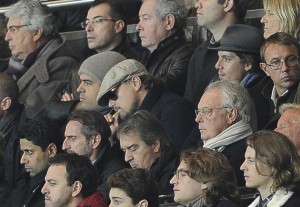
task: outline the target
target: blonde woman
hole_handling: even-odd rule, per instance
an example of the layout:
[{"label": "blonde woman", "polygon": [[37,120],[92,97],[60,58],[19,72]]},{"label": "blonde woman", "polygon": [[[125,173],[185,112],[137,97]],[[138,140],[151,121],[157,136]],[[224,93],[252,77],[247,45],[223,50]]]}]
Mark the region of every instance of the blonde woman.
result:
[{"label": "blonde woman", "polygon": [[271,35],[277,32],[283,32],[288,33],[292,35],[300,41],[300,0],[263,0],[263,6],[266,14],[262,17],[261,22],[264,26],[264,38],[267,39]]}]

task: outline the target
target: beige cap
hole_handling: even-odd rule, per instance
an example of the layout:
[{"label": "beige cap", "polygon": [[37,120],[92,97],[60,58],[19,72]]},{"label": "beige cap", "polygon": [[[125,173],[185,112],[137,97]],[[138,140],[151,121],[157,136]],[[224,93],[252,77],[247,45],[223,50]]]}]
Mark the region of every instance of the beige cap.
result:
[{"label": "beige cap", "polygon": [[97,101],[100,106],[107,106],[109,101],[107,97],[107,94],[113,90],[119,85],[128,80],[134,76],[149,75],[149,74],[145,67],[139,62],[133,59],[127,59],[117,64],[110,69],[105,76],[102,82],[100,90],[97,96]]}]

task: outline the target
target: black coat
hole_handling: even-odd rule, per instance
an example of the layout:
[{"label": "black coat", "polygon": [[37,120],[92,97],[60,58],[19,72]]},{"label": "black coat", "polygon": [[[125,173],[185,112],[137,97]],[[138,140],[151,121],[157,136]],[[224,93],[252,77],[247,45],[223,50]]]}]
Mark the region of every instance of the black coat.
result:
[{"label": "black coat", "polygon": [[98,173],[98,177],[97,186],[98,190],[102,193],[104,200],[108,205],[109,201],[109,187],[107,183],[107,180],[110,175],[120,170],[128,167],[128,165],[124,160],[124,156],[122,156],[111,148],[109,143],[106,144],[106,145],[101,148],[99,154],[98,152],[96,163],[95,161],[94,165],[97,169]]},{"label": "black coat", "polygon": [[186,84],[184,97],[191,101],[196,107],[205,89],[210,82],[217,74],[217,70],[215,69],[215,65],[218,59],[217,50],[209,50],[208,48],[210,45],[210,37],[204,43],[197,48],[190,59],[188,66],[187,76],[187,80]]},{"label": "black coat", "polygon": [[[162,90],[161,86],[155,86],[149,90],[141,105],[139,109],[148,111],[160,121],[164,127],[177,153],[180,153],[182,149],[186,149],[185,145],[190,146],[190,143],[186,143],[187,138],[190,133],[196,124],[195,117],[194,108],[192,104],[182,97],[179,96],[172,92]],[[195,140],[190,140],[188,141],[192,142]]]},{"label": "black coat", "polygon": [[24,178],[21,180],[19,180],[18,186],[14,189],[11,195],[11,206],[14,207],[41,207],[45,206],[44,200],[44,196],[41,191],[42,188],[45,182],[45,176],[47,172],[47,168],[41,172],[33,177],[28,177],[26,172],[24,175]]},{"label": "black coat", "polygon": [[193,49],[188,43],[185,37],[184,31],[180,31],[175,33],[166,39],[159,43],[158,47],[151,53],[149,53],[145,66],[149,73],[154,76],[160,78],[163,82],[166,89],[172,91],[181,96],[184,94],[187,75],[187,71],[188,63],[193,51]]},{"label": "black coat", "polygon": [[172,147],[165,147],[162,151],[160,157],[151,165],[150,170],[151,173],[155,178],[158,184],[159,190],[159,195],[168,195],[173,194],[173,185],[170,184],[170,181],[174,174],[174,172],[177,168],[179,163],[179,158],[178,156]]},{"label": "black coat", "polygon": [[232,166],[236,176],[238,186],[245,186],[245,182],[244,175],[243,171],[240,170],[240,167],[244,161],[245,158],[244,157],[247,146],[246,138],[238,141],[226,146],[224,150],[220,152],[223,154],[227,157],[230,164]]},{"label": "black coat", "polygon": [[257,121],[258,131],[264,128],[272,130],[276,128],[277,122],[280,117],[279,111],[279,107],[285,103],[300,103],[300,86],[299,82],[289,89],[289,91],[284,95],[278,98],[276,107],[271,99],[272,90],[274,85],[272,80],[268,77],[264,78],[256,87],[250,89],[249,92],[255,104],[256,111],[257,115]]},{"label": "black coat", "polygon": [[24,107],[20,104],[16,104],[16,105],[12,107],[7,111],[5,116],[0,122],[0,131],[4,138],[4,165],[6,178],[9,185],[13,188],[16,186],[17,182],[21,175],[22,166],[20,163],[20,158],[21,158],[19,146],[19,140],[17,136],[17,131],[22,125],[25,121]]}]

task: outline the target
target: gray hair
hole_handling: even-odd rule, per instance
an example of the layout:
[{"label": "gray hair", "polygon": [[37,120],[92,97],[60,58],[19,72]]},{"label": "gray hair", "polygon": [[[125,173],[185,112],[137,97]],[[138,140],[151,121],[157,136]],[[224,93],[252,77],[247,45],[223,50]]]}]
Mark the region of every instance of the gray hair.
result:
[{"label": "gray hair", "polygon": [[290,109],[295,109],[300,110],[300,104],[292,103],[285,103],[287,104],[282,104],[279,109],[280,114],[282,114],[286,111]]},{"label": "gray hair", "polygon": [[[185,5],[183,0],[156,0],[155,9],[155,11],[160,20],[162,20],[169,14],[173,15],[175,18],[175,27],[174,25],[175,30],[180,30],[184,28],[185,26],[187,16],[187,12],[185,8]],[[146,1],[148,0],[143,0]]]},{"label": "gray hair", "polygon": [[119,140],[121,138],[119,137],[123,134],[135,133],[143,141],[148,145],[153,145],[156,141],[160,140],[161,150],[162,150],[166,147],[170,146],[170,144],[168,136],[163,126],[160,121],[150,114],[150,112],[144,110],[140,110],[135,113],[122,122],[117,132],[117,136]]},{"label": "gray hair", "polygon": [[207,87],[205,91],[209,90],[210,89],[217,88],[221,89],[223,94],[222,101],[223,106],[229,107],[230,108],[226,109],[228,113],[231,107],[232,108],[236,108],[238,112],[237,119],[237,121],[243,120],[246,123],[250,123],[252,117],[250,116],[254,115],[253,110],[254,112],[252,100],[248,92],[239,82],[235,81],[221,80],[222,81],[217,81],[212,83]]},{"label": "gray hair", "polygon": [[39,28],[43,30],[43,34],[45,38],[52,38],[52,37],[57,35],[56,19],[55,17],[51,12],[49,8],[45,5],[44,5],[37,1],[25,0],[21,0],[16,3],[10,7],[10,9],[5,12],[6,19],[7,18],[12,19],[17,18],[21,18],[22,20],[22,24],[25,25],[29,25],[25,27],[32,33],[39,29]]}]

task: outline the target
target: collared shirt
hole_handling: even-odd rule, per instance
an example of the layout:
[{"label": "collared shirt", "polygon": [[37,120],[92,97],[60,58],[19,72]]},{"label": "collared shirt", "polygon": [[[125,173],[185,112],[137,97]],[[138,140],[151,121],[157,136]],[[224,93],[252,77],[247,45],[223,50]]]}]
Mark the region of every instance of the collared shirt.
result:
[{"label": "collared shirt", "polygon": [[257,207],[267,207],[267,205],[272,199],[274,195],[275,194],[271,194],[268,196],[263,200],[262,201],[261,196],[259,202],[259,203]]},{"label": "collared shirt", "polygon": [[[274,104],[275,108],[274,111],[275,109],[274,113],[276,113],[276,109],[277,103],[278,97],[279,99],[275,86],[273,86],[271,97],[272,100]],[[283,96],[288,93],[288,90],[286,90],[280,97]]]}]

